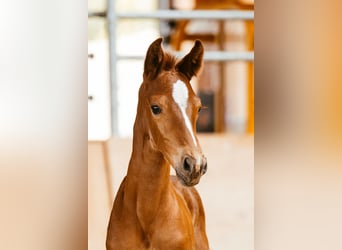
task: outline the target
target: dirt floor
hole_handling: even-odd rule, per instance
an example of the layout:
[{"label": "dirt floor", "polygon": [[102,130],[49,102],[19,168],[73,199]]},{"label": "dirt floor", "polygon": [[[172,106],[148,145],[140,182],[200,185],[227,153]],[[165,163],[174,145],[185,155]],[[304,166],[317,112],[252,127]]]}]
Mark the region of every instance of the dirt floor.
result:
[{"label": "dirt floor", "polygon": [[[254,245],[254,217],[253,213],[254,195],[254,137],[245,135],[215,134],[201,134],[199,138],[202,148],[208,160],[208,172],[202,178],[197,188],[202,198],[206,213],[207,232],[211,249],[218,250],[223,249],[252,250]],[[98,142],[88,142],[88,238],[89,244],[88,249],[93,250],[105,249],[105,239],[108,220],[114,196],[126,171],[131,152],[131,139],[113,138],[106,143]]]}]

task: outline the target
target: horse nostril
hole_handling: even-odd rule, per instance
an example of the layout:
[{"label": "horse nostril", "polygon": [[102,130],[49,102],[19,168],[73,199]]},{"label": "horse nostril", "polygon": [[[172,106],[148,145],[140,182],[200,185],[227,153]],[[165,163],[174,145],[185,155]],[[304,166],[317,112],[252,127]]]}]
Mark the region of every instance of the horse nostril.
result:
[{"label": "horse nostril", "polygon": [[184,165],[183,166],[185,170],[190,172],[191,170],[191,165],[192,163],[190,158],[188,157],[187,156],[184,160]]}]

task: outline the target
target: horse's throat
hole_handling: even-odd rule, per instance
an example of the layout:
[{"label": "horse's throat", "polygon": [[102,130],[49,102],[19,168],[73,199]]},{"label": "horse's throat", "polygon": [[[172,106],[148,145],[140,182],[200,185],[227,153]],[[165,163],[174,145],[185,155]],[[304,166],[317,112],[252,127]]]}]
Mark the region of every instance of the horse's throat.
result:
[{"label": "horse's throat", "polygon": [[141,146],[136,148],[135,142],[133,146],[133,151],[131,159],[131,163],[135,165],[133,168],[135,173],[139,178],[139,185],[146,186],[152,189],[154,184],[160,184],[156,188],[164,183],[167,183],[169,180],[170,169],[170,165],[161,153],[153,148],[147,136],[144,136],[144,140],[143,143],[136,143]]},{"label": "horse's throat", "polygon": [[150,134],[145,125],[144,120],[137,118],[134,126],[133,145],[133,149],[129,166],[128,174],[134,175],[138,180],[137,186],[138,185],[152,189],[155,183],[164,183],[168,181],[169,177],[170,168],[169,164],[161,153],[155,147],[153,140],[150,136]]}]

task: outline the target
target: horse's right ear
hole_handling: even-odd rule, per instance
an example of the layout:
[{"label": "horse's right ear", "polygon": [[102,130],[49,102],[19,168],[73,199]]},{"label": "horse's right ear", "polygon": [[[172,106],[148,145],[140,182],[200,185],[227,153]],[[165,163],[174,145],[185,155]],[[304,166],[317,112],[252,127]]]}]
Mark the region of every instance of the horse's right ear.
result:
[{"label": "horse's right ear", "polygon": [[144,64],[144,71],[143,76],[150,79],[154,79],[157,75],[161,69],[164,56],[164,53],[162,48],[161,45],[163,38],[159,38],[153,42],[148,48]]}]

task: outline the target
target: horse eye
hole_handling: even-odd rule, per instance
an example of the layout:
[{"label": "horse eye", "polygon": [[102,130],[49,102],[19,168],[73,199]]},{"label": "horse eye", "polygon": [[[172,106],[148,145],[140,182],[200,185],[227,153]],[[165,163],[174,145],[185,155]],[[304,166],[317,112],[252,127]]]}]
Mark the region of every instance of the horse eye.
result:
[{"label": "horse eye", "polygon": [[153,114],[157,115],[161,113],[162,111],[162,110],[159,106],[155,105],[152,105],[151,107]]}]

